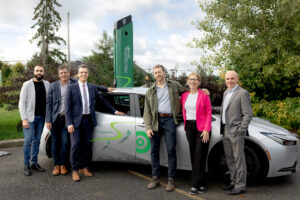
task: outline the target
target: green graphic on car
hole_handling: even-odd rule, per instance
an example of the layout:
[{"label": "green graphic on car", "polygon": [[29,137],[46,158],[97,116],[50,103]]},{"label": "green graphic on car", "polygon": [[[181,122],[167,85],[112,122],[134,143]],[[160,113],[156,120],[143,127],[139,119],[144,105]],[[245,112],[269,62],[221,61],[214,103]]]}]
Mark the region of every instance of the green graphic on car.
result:
[{"label": "green graphic on car", "polygon": [[[134,122],[112,122],[111,124],[110,122],[110,126],[117,134],[117,135],[113,137],[104,137],[96,138],[89,141],[92,142],[93,142],[101,140],[107,140],[107,143],[102,150],[104,150],[109,147],[109,146],[111,143],[110,141],[122,139],[119,143],[120,144],[124,142],[132,135],[130,131],[131,130],[127,130],[126,135],[124,138],[122,134],[116,127],[113,126],[117,124],[128,123],[136,123]],[[150,148],[150,140],[147,136],[147,134],[143,131],[137,131],[136,134],[136,152],[139,153],[146,153]],[[110,134],[114,132],[110,131],[98,131],[98,133],[105,134]]]}]

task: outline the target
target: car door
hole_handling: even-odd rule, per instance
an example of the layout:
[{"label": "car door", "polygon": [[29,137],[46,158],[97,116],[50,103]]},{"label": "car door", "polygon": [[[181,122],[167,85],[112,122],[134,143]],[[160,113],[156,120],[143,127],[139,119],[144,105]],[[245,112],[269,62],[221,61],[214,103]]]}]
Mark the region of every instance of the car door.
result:
[{"label": "car door", "polygon": [[93,143],[93,155],[92,157],[94,161],[106,160],[109,161],[134,161],[135,157],[135,113],[133,107],[134,96],[127,94],[118,94],[113,93],[109,94],[104,94],[103,97],[117,110],[125,113],[125,116],[120,116],[109,113],[105,110],[101,104],[96,103],[96,116],[98,125],[94,128],[93,135],[91,142]]},{"label": "car door", "polygon": [[150,163],[151,161],[150,157],[151,151],[151,147],[150,140],[147,136],[144,122],[143,117],[144,108],[144,104],[145,96],[136,94],[135,97],[136,118],[136,161],[139,162]]}]

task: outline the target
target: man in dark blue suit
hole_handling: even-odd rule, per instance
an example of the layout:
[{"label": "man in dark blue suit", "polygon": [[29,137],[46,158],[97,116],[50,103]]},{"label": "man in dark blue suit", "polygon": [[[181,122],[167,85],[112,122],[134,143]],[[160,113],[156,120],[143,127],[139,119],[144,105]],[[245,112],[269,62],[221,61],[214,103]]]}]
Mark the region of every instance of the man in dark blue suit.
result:
[{"label": "man in dark blue suit", "polygon": [[83,64],[78,67],[78,82],[71,85],[69,85],[67,93],[66,120],[67,125],[71,140],[71,154],[72,176],[73,181],[80,181],[79,172],[85,176],[92,176],[93,174],[88,170],[88,166],[90,147],[90,141],[92,134],[93,127],[97,125],[95,113],[95,103],[96,99],[105,107],[112,113],[119,115],[124,115],[124,113],[115,110],[101,95],[98,91],[96,85],[91,84],[87,83],[88,73],[88,66]]}]

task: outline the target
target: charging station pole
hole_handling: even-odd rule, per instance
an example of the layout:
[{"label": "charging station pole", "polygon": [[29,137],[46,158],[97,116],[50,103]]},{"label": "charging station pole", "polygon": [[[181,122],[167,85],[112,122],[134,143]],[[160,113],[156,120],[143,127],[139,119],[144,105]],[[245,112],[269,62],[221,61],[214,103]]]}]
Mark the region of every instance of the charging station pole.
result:
[{"label": "charging station pole", "polygon": [[115,87],[119,88],[128,87],[132,87],[134,86],[133,63],[133,30],[132,19],[131,15],[128,16],[115,22],[114,27],[114,81]]}]

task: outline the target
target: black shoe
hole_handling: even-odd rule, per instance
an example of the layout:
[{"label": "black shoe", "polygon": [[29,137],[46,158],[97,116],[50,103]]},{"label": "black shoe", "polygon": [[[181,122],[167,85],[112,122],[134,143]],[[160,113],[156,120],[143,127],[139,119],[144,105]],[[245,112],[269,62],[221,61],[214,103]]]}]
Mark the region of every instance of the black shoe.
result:
[{"label": "black shoe", "polygon": [[193,187],[191,188],[190,189],[188,193],[189,194],[194,195],[198,194],[198,189]]},{"label": "black shoe", "polygon": [[230,195],[237,195],[246,193],[246,190],[242,189],[233,189],[227,193]]},{"label": "black shoe", "polygon": [[35,170],[41,172],[45,172],[45,168],[44,170],[42,167],[41,168],[39,164],[32,164],[31,167],[32,170]]},{"label": "black shoe", "polygon": [[234,188],[234,184],[229,183],[231,184],[225,185],[221,188],[224,190],[232,190]]},{"label": "black shoe", "polygon": [[24,168],[24,175],[29,176],[32,174],[30,168],[29,164],[28,166],[27,164]]},{"label": "black shoe", "polygon": [[202,186],[198,189],[198,193],[205,193],[207,191],[207,187],[203,186]]}]

